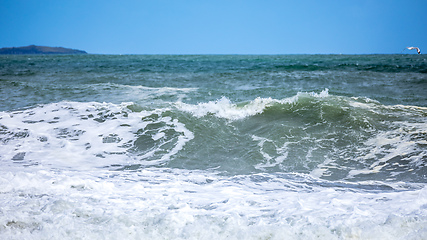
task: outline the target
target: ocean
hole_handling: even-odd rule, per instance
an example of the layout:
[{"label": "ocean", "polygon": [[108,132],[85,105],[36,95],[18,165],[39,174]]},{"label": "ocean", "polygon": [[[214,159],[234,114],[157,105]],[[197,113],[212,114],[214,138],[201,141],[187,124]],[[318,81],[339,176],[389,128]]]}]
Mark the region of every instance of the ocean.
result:
[{"label": "ocean", "polygon": [[427,239],[427,57],[423,55],[404,54],[396,55],[88,55],[0,55],[0,239],[310,239]]}]

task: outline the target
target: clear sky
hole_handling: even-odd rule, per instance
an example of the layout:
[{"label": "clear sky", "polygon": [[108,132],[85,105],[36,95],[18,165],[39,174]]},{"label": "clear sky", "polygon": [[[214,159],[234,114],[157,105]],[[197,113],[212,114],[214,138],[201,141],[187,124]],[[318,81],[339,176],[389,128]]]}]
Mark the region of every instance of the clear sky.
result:
[{"label": "clear sky", "polygon": [[[84,50],[90,53],[105,54],[324,54],[335,53],[340,54],[399,53],[407,46],[418,46],[427,53],[427,0],[241,0],[0,0],[0,47],[14,47],[31,45],[52,46],[59,46]],[[404,54],[417,52],[405,50]]]}]

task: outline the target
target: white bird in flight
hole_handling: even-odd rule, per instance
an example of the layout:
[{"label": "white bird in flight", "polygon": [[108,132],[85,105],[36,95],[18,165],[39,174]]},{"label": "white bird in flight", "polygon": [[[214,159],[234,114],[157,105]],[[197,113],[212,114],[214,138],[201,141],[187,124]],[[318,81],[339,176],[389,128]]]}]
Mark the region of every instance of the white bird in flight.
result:
[{"label": "white bird in flight", "polygon": [[415,49],[419,55],[420,53],[421,55],[420,49],[417,47],[407,47],[407,49],[411,50]]}]

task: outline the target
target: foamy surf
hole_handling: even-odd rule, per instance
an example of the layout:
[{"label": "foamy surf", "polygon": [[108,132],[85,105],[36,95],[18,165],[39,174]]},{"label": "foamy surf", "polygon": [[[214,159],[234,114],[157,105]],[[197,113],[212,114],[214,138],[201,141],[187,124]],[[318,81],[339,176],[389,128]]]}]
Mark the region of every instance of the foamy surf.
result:
[{"label": "foamy surf", "polygon": [[[243,239],[312,239],[316,238],[329,239],[398,239],[402,238],[417,239],[427,237],[426,219],[421,217],[424,213],[427,202],[427,192],[425,188],[411,191],[378,193],[378,191],[345,191],[337,187],[325,188],[320,185],[298,184],[298,177],[263,174],[230,178],[220,176],[205,172],[168,169],[147,169],[137,172],[110,173],[102,171],[90,176],[84,173],[43,171],[7,173],[0,176],[2,209],[0,233],[7,239],[43,238],[47,237],[71,239],[116,238],[139,239],[143,238],[160,239]],[[14,197],[19,193],[20,197]]]},{"label": "foamy surf", "polygon": [[[167,161],[183,147],[185,143],[193,138],[192,133],[186,129],[184,125],[170,117],[161,117],[163,110],[131,111],[132,103],[115,104],[107,103],[92,103],[62,102],[40,106],[27,110],[8,113],[3,112],[0,116],[0,123],[2,127],[2,161],[8,163],[10,158],[14,162],[30,165],[51,165],[55,168],[59,167],[80,168],[105,167],[121,164],[128,164],[135,160],[139,163],[143,161],[147,164],[157,164]],[[167,150],[163,147],[167,144]]]}]

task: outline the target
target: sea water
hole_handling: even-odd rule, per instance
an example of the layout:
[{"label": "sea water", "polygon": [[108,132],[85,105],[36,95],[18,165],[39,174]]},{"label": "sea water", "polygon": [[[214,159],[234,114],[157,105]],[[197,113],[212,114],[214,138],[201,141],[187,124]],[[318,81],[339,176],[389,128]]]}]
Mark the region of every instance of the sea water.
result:
[{"label": "sea water", "polygon": [[176,55],[28,55],[18,56],[0,56],[0,239],[427,239],[427,58],[423,55]]}]

